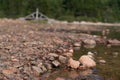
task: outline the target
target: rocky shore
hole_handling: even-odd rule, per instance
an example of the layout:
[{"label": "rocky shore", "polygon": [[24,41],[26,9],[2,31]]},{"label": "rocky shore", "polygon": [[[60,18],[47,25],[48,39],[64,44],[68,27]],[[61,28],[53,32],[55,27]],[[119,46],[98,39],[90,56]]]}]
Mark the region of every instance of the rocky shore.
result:
[{"label": "rocky shore", "polygon": [[[92,35],[79,32],[81,33],[79,33],[73,32],[73,27],[70,27],[68,30],[68,26],[66,27],[58,26],[58,25],[42,24],[30,22],[23,21],[17,20],[0,20],[0,79],[3,80],[41,80],[41,75],[56,68],[62,67],[67,69],[69,67],[77,69],[79,67],[75,67],[78,65],[68,66],[69,60],[71,58],[72,58],[74,52],[74,48],[76,47],[80,49],[81,46],[83,46],[87,48],[94,48],[96,45],[101,44],[109,44],[109,46],[120,43],[120,41],[118,40],[111,40],[104,38],[100,36]],[[74,31],[77,30],[77,31],[79,30],[75,27],[74,26]],[[78,64],[79,65],[80,65],[79,61]]]}]

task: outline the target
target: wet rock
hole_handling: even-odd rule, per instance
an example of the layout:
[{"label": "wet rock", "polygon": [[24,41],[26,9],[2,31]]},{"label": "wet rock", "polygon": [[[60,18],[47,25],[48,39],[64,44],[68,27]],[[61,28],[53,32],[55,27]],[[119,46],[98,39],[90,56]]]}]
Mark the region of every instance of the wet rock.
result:
[{"label": "wet rock", "polygon": [[75,47],[80,47],[81,45],[81,43],[77,42],[72,45]]},{"label": "wet rock", "polygon": [[99,44],[105,44],[106,43],[106,39],[104,39],[100,37],[96,38],[95,39],[96,43]]},{"label": "wet rock", "polygon": [[67,57],[61,56],[59,56],[59,61],[62,63],[66,63],[67,61]]},{"label": "wet rock", "polygon": [[94,60],[94,58],[95,54],[91,52],[89,52],[88,51],[87,56]]},{"label": "wet rock", "polygon": [[82,42],[84,43],[84,47],[89,48],[94,48],[96,45],[96,41],[91,39],[86,39]]},{"label": "wet rock", "polygon": [[120,41],[116,39],[112,40],[110,40],[112,39],[108,40],[108,44],[110,44],[115,46],[119,46],[120,45]]},{"label": "wet rock", "polygon": [[105,64],[106,62],[106,61],[102,59],[98,61],[100,62],[98,63]]},{"label": "wet rock", "polygon": [[71,57],[68,61],[68,66],[69,66],[74,69],[75,69],[79,68],[80,62],[72,59]]},{"label": "wet rock", "polygon": [[82,65],[87,68],[95,67],[96,66],[96,62],[92,59],[88,56],[90,55],[82,55],[79,60]]},{"label": "wet rock", "polygon": [[117,57],[119,54],[119,52],[114,52],[112,53],[114,57]]},{"label": "wet rock", "polygon": [[56,60],[51,63],[56,67],[60,66],[60,62]]},{"label": "wet rock", "polygon": [[93,54],[95,53],[89,52],[86,54],[93,56],[95,55]]}]

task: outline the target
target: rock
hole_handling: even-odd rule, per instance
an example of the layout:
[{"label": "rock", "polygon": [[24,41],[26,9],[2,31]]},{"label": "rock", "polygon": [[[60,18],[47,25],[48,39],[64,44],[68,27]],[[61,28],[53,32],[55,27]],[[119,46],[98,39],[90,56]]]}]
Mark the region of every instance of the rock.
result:
[{"label": "rock", "polygon": [[89,52],[86,54],[93,56],[95,55],[93,54],[95,53]]},{"label": "rock", "polygon": [[46,68],[49,70],[53,69],[52,68],[52,65],[49,63],[45,63]]},{"label": "rock", "polygon": [[54,53],[49,53],[47,57],[48,57],[48,59],[52,61],[55,60],[56,57],[57,59],[58,55]]},{"label": "rock", "polygon": [[110,40],[112,39],[108,40],[108,44],[110,44],[115,46],[119,46],[120,45],[120,41],[116,39],[112,40]]},{"label": "rock", "polygon": [[114,57],[116,57],[120,54],[118,52],[114,52],[112,53]]},{"label": "rock", "polygon": [[55,53],[49,53],[48,56],[55,57],[55,58],[59,56]]},{"label": "rock", "polygon": [[82,65],[87,68],[95,67],[96,66],[96,62],[87,55],[82,55],[84,56],[81,56],[79,60]]},{"label": "rock", "polygon": [[60,62],[59,62],[56,60],[51,63],[56,67],[60,66]]},{"label": "rock", "polygon": [[100,62],[98,63],[105,64],[106,62],[106,61],[102,59],[98,61]]},{"label": "rock", "polygon": [[95,39],[96,43],[101,44],[105,44],[106,43],[106,39],[104,39],[100,37],[96,38]]},{"label": "rock", "polygon": [[59,61],[62,63],[66,63],[67,62],[67,58],[63,56],[59,56]]},{"label": "rock", "polygon": [[81,45],[81,43],[77,42],[72,45],[75,47],[80,47]]},{"label": "rock", "polygon": [[84,47],[89,48],[94,48],[96,45],[96,41],[91,39],[86,39],[82,42],[84,43]]},{"label": "rock", "polygon": [[33,68],[33,70],[37,72],[37,74],[43,73],[43,70],[36,66],[31,67]]},{"label": "rock", "polygon": [[2,73],[5,75],[9,75],[14,74],[15,71],[10,69],[5,69],[7,70],[2,70]]},{"label": "rock", "polygon": [[41,68],[43,72],[46,72],[47,70],[45,66],[41,66],[40,68]]},{"label": "rock", "polygon": [[86,44],[88,41],[88,44],[92,45],[96,45],[96,41],[91,39],[92,40],[86,40]]},{"label": "rock", "polygon": [[73,53],[68,52],[66,53],[62,54],[66,56],[68,57],[72,57],[73,55]]},{"label": "rock", "polygon": [[54,80],[66,80],[63,78],[59,77]]},{"label": "rock", "polygon": [[68,61],[68,66],[69,66],[74,69],[75,69],[79,68],[80,62],[72,59],[71,57]]},{"label": "rock", "polygon": [[75,51],[73,49],[69,49],[69,52],[72,53]]},{"label": "rock", "polygon": [[94,55],[95,57],[94,53],[90,52],[87,53],[90,58],[94,60]]},{"label": "rock", "polygon": [[45,66],[41,63],[37,65],[39,66],[38,67],[44,72],[48,71],[47,70]]},{"label": "rock", "polygon": [[18,71],[17,70],[16,68],[9,68],[11,69],[6,69],[2,70],[2,74],[3,74],[8,78],[11,80],[15,79],[14,78],[14,74]]}]

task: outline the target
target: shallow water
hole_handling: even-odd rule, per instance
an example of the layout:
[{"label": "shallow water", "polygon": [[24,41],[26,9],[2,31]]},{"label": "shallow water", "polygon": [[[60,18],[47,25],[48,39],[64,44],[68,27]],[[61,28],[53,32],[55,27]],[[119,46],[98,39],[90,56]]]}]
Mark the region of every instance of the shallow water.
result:
[{"label": "shallow water", "polygon": [[85,54],[89,51],[97,53],[95,59],[96,57],[96,60],[97,62],[100,57],[106,61],[106,64],[101,64],[97,63],[97,68],[99,76],[100,74],[104,79],[105,80],[110,80],[108,79],[113,80],[120,80],[120,55],[119,53],[117,57],[116,55],[115,57],[114,52],[116,52],[120,53],[120,47],[114,47],[116,46],[109,48],[107,48],[107,47],[103,45],[98,45],[100,46],[97,46],[93,49],[87,49],[82,47],[80,50],[75,52],[74,54],[74,58],[78,60],[80,55],[81,55]]},{"label": "shallow water", "polygon": [[[96,74],[99,76],[103,77],[103,80],[120,80],[120,46],[113,46],[108,48],[107,46],[103,45],[99,45],[97,46],[93,49],[87,49],[83,47],[82,47],[78,50],[74,52],[74,54],[73,58],[77,60],[78,60],[80,56],[86,54],[90,51],[96,53],[95,59],[97,63],[97,68],[96,66],[97,72]],[[50,73],[49,77],[45,79],[48,80],[54,80],[58,77],[70,78],[71,77],[79,76],[80,71],[70,71],[62,69],[58,69],[60,70],[55,70],[54,72]],[[109,38],[115,39],[119,39],[120,41],[120,32],[115,32],[116,28],[111,28],[110,30],[110,34],[106,36]],[[107,62],[105,64],[101,64],[97,61],[101,58]],[[101,32],[91,32],[91,34],[97,35],[101,35]],[[118,54],[116,57],[114,54],[116,51]],[[95,80],[99,80],[101,79],[97,79]]]},{"label": "shallow water", "polygon": [[[87,54],[88,50],[89,51],[97,53],[95,58],[96,60],[96,62],[98,62],[98,60],[101,56],[106,62],[106,64],[101,64],[97,63],[97,65],[96,69],[97,67],[97,72],[96,74],[102,77],[103,77],[104,80],[120,80],[120,54],[117,55],[119,56],[114,56],[114,54],[112,53],[116,52],[120,53],[120,47],[115,47],[107,48],[107,47],[103,45],[98,45],[100,46],[97,46],[93,49],[87,49],[83,47],[79,50],[77,51],[75,51],[74,56],[73,58],[77,60],[78,60],[81,55]],[[78,70],[80,71],[70,71],[62,69],[58,69],[60,70],[54,71],[54,72],[50,74],[49,79],[46,80],[54,80],[58,77],[62,77],[67,78],[73,77],[77,76],[75,77],[79,76],[80,72],[82,71]]]}]

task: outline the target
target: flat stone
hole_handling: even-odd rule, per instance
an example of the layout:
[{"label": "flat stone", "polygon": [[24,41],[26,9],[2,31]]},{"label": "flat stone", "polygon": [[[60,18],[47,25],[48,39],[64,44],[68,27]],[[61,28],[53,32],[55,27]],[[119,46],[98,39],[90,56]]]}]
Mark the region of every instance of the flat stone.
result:
[{"label": "flat stone", "polygon": [[57,54],[53,53],[49,53],[48,55],[48,59],[52,61],[56,59],[55,58],[59,57],[58,56]]},{"label": "flat stone", "polygon": [[54,57],[58,57],[59,56],[55,53],[49,53],[48,56]]},{"label": "flat stone", "polygon": [[51,63],[56,67],[60,66],[60,62],[59,62],[56,60]]}]

